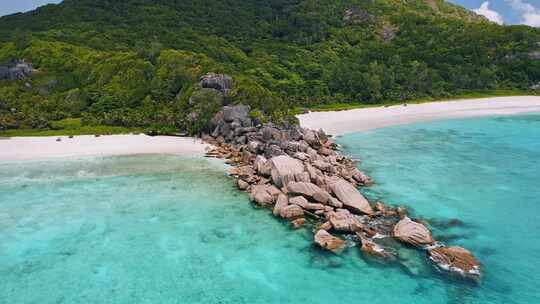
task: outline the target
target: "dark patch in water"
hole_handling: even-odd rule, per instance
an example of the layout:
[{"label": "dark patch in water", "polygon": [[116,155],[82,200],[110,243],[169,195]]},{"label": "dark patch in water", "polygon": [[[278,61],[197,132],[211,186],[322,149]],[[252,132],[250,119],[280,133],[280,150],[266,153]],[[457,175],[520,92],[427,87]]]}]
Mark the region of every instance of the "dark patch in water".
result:
[{"label": "dark patch in water", "polygon": [[488,247],[484,247],[478,250],[478,252],[483,256],[491,256],[496,254],[497,252],[498,251],[494,248]]}]

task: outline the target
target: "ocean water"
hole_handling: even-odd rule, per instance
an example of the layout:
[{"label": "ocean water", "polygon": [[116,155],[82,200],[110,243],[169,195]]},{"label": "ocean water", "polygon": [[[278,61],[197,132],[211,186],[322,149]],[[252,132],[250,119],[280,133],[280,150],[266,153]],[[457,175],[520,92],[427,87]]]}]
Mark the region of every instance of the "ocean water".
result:
[{"label": "ocean water", "polygon": [[[540,303],[540,114],[529,115],[452,120],[392,127],[343,136],[338,140],[350,154],[363,161],[361,167],[375,179],[376,185],[365,192],[371,199],[382,199],[390,203],[405,205],[413,209],[416,216],[427,219],[434,229],[436,238],[448,243],[462,246],[469,249],[482,261],[485,272],[485,276],[481,285],[473,290],[465,303]],[[461,223],[451,223],[455,219],[459,219]]]},{"label": "ocean water", "polygon": [[[486,269],[485,277],[480,286],[448,279],[432,270],[421,253],[411,250],[408,269],[364,259],[357,247],[351,246],[340,257],[321,251],[312,245],[312,232],[305,229],[291,230],[287,223],[274,218],[268,210],[252,206],[246,194],[236,191],[232,179],[226,177],[223,164],[212,160],[171,156],[134,156],[68,159],[0,164],[0,303],[332,303],[539,303],[540,287],[540,205],[540,116],[519,116],[503,118],[487,118],[404,126],[345,136],[339,139],[347,152],[364,160],[362,167],[376,179],[377,185],[365,192],[371,197],[412,207],[416,215],[429,219],[438,238],[469,248],[481,259]],[[463,220],[457,226],[447,221],[456,218]]]}]

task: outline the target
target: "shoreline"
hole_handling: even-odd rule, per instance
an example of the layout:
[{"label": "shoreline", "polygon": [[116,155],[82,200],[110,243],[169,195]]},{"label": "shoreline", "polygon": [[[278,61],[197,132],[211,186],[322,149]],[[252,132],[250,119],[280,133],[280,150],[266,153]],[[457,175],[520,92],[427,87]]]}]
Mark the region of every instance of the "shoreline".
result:
[{"label": "shoreline", "polygon": [[[95,156],[136,155],[139,154],[166,154],[192,156],[203,156],[208,145],[204,144],[200,139],[168,136],[157,136],[153,137],[145,135],[110,135],[97,137],[88,135],[70,137],[66,136],[42,137],[20,137],[4,138],[0,140],[0,162],[4,162],[38,160],[44,160],[53,158],[72,157]],[[56,141],[59,137],[62,141]]]},{"label": "shoreline", "polygon": [[317,130],[322,129],[330,134],[341,135],[349,133],[367,131],[375,129],[418,122],[425,122],[439,120],[475,117],[505,115],[511,115],[540,112],[540,96],[512,96],[510,97],[500,97],[460,100],[446,101],[438,101],[426,103],[388,106],[347,110],[342,111],[314,112],[297,115],[301,126]]}]

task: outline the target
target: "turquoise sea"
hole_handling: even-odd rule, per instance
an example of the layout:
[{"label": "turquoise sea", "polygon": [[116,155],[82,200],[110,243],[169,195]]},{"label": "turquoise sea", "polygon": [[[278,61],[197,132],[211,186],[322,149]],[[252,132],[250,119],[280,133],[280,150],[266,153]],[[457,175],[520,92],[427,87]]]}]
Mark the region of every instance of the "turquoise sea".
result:
[{"label": "turquoise sea", "polygon": [[479,286],[447,279],[426,267],[420,254],[415,272],[364,260],[357,247],[350,247],[340,257],[323,252],[312,246],[312,232],[304,230],[291,231],[287,224],[272,217],[269,211],[251,206],[246,195],[235,190],[232,180],[225,176],[223,163],[210,160],[157,155],[69,159],[12,163],[0,163],[0,303],[341,303],[540,303],[540,115],[443,121],[394,127],[343,136],[339,140],[346,152],[363,160],[362,166],[378,183],[365,192],[371,197],[413,208],[415,215],[431,222],[437,239],[470,248],[484,264],[485,277]]}]

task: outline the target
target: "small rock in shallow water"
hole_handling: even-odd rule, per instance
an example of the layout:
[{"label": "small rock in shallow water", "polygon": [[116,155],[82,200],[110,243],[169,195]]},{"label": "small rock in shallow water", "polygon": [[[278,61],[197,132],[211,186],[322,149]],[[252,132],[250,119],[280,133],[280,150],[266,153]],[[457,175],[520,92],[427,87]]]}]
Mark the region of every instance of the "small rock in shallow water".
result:
[{"label": "small rock in shallow water", "polygon": [[431,261],[433,261],[437,269],[450,273],[450,274],[460,276],[464,278],[471,279],[474,281],[479,281],[481,277],[481,269],[479,261],[467,250],[461,247],[441,247],[429,250],[429,257]]},{"label": "small rock in shallow water", "polygon": [[424,245],[432,244],[434,241],[432,237],[431,232],[423,225],[419,223],[412,221],[410,218],[406,217],[395,225],[393,233],[395,237],[401,241],[417,247]]},{"label": "small rock in shallow water", "polygon": [[244,190],[248,189],[249,185],[248,183],[241,179],[238,179],[237,181],[237,185],[240,190]]},{"label": "small rock in shallow water", "polygon": [[306,222],[305,218],[299,218],[297,219],[292,221],[291,223],[294,229],[298,229],[302,227]]},{"label": "small rock in shallow water", "polygon": [[395,260],[395,256],[391,251],[387,250],[373,241],[364,237],[361,233],[357,233],[357,235],[361,242],[361,251],[370,256],[384,259],[385,260],[390,261]]},{"label": "small rock in shallow water", "polygon": [[339,238],[333,236],[325,230],[319,230],[315,235],[314,239],[315,243],[321,247],[322,248],[326,249],[335,253],[337,253],[343,250],[345,246],[345,241],[344,241]]}]

